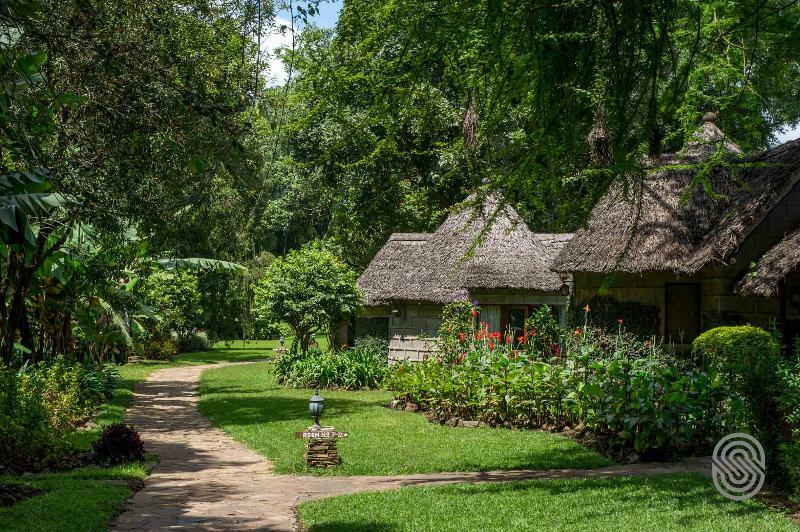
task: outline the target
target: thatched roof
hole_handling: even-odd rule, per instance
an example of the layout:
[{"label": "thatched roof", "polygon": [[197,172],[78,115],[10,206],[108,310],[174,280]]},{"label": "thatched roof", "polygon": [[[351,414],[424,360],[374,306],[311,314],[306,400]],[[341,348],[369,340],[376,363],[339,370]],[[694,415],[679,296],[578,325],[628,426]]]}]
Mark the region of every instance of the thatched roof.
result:
[{"label": "thatched roof", "polygon": [[[692,142],[680,154],[670,154],[646,162],[644,176],[629,176],[614,183],[593,210],[588,227],[579,231],[554,261],[554,270],[566,272],[622,272],[668,271],[692,274],[711,262],[726,260],[738,247],[744,239],[798,180],[800,165],[800,141],[794,141],[752,156],[744,157],[736,145],[728,141],[712,121],[706,121]],[[696,176],[705,167],[704,163],[720,146],[727,151],[730,161],[723,166],[716,166],[708,176],[716,193],[722,194],[722,199],[712,198],[699,187],[690,190]]]},{"label": "thatched roof", "polygon": [[759,259],[755,269],[746,275],[742,281],[736,286],[736,291],[742,295],[748,296],[752,295],[768,297],[778,294],[778,285],[787,275],[800,268],[800,228],[798,228],[773,247]]},{"label": "thatched roof", "polygon": [[550,270],[549,266],[558,248],[570,235],[547,235],[547,245],[530,231],[522,219],[499,195],[492,194],[482,199],[475,195],[465,200],[465,207],[449,216],[436,232],[426,235],[393,234],[358,280],[368,305],[386,304],[392,301],[406,301],[444,303],[467,299],[469,289],[528,289],[553,292],[561,289],[566,283],[566,277]]}]

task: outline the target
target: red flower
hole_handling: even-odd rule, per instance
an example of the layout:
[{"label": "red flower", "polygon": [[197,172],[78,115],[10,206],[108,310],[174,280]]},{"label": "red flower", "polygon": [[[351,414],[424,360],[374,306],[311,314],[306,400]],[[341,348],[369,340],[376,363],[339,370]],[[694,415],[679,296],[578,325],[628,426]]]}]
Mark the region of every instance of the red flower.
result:
[{"label": "red flower", "polygon": [[472,309],[471,312],[471,314],[473,318],[477,318],[479,314],[479,313],[476,309]]},{"label": "red flower", "polygon": [[488,338],[492,340],[500,341],[502,338],[502,334],[499,332],[494,331],[496,332],[491,332],[488,334]]},{"label": "red flower", "polygon": [[517,339],[518,342],[522,344],[525,344],[525,336],[519,336]]},{"label": "red flower", "polygon": [[623,323],[623,319],[619,318],[616,320],[619,325],[622,325]]},{"label": "red flower", "polygon": [[495,344],[491,341],[489,341],[488,344],[488,346],[490,350],[494,350],[495,346]]},{"label": "red flower", "polygon": [[561,346],[557,344],[553,344],[552,347],[552,352],[555,356],[559,356],[561,353]]},{"label": "red flower", "polygon": [[466,341],[466,334],[462,332],[462,333],[459,334],[459,341],[462,342]]},{"label": "red flower", "polygon": [[505,339],[506,344],[511,344],[513,341],[513,335],[507,335]]}]

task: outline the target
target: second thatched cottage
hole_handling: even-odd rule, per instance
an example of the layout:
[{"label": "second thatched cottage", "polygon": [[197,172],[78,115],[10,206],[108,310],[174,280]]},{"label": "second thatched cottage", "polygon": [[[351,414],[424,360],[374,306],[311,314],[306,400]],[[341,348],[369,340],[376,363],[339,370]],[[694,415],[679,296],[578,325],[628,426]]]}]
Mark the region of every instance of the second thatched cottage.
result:
[{"label": "second thatched cottage", "polygon": [[709,112],[695,138],[683,151],[648,161],[643,176],[632,176],[613,185],[593,210],[588,227],[577,232],[556,259],[554,269],[573,275],[573,301],[577,307],[600,294],[621,302],[654,308],[656,318],[653,333],[682,350],[702,331],[719,325],[745,323],[768,327],[773,323],[783,329],[786,345],[795,335],[795,325],[800,319],[800,247],[800,141],[793,141],[748,157],[717,128],[715,115]]},{"label": "second thatched cottage", "polygon": [[389,337],[391,360],[422,360],[430,354],[434,346],[433,340],[440,324],[443,305],[456,301],[479,301],[480,320],[488,323],[493,330],[522,331],[526,319],[536,307],[546,304],[553,308],[563,323],[568,297],[568,275],[556,273],[549,268],[552,261],[572,234],[534,234],[511,206],[495,193],[482,197],[476,194],[465,200],[463,209],[450,215],[434,233],[394,233],[357,281],[365,296],[367,311],[355,324],[358,331]]}]

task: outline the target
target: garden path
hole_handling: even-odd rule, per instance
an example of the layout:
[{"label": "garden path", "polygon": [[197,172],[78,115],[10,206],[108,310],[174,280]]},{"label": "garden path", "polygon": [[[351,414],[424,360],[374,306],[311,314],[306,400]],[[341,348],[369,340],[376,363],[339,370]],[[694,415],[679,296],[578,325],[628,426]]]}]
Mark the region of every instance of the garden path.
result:
[{"label": "garden path", "polygon": [[690,472],[709,472],[709,459],[693,459],[682,462],[618,465],[592,470],[577,469],[420,474],[385,477],[318,477],[273,474],[270,462],[214,427],[198,411],[196,389],[201,373],[206,369],[228,364],[169,368],[155,371],[137,387],[132,403],[126,414],[126,422],[134,425],[140,433],[148,451],[156,455],[159,460],[143,488],[134,495],[113,526],[118,531],[147,530],[293,530],[296,521],[293,508],[308,500],[368,490],[386,490],[405,486],[465,482],[487,482],[574,477],[605,477]]}]

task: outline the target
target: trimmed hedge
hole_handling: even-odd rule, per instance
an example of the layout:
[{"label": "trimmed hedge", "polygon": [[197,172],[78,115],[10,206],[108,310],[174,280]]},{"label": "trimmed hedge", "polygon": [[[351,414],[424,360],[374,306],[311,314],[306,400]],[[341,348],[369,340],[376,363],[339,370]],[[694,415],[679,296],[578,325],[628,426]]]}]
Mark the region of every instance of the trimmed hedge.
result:
[{"label": "trimmed hedge", "polygon": [[717,371],[724,375],[732,389],[739,393],[744,400],[747,410],[749,425],[755,436],[766,446],[774,447],[779,430],[780,418],[775,400],[779,391],[777,387],[777,375],[780,356],[780,346],[776,339],[768,332],[755,326],[746,326],[718,327],[701,334],[693,343],[693,354],[696,364],[705,369]]}]

